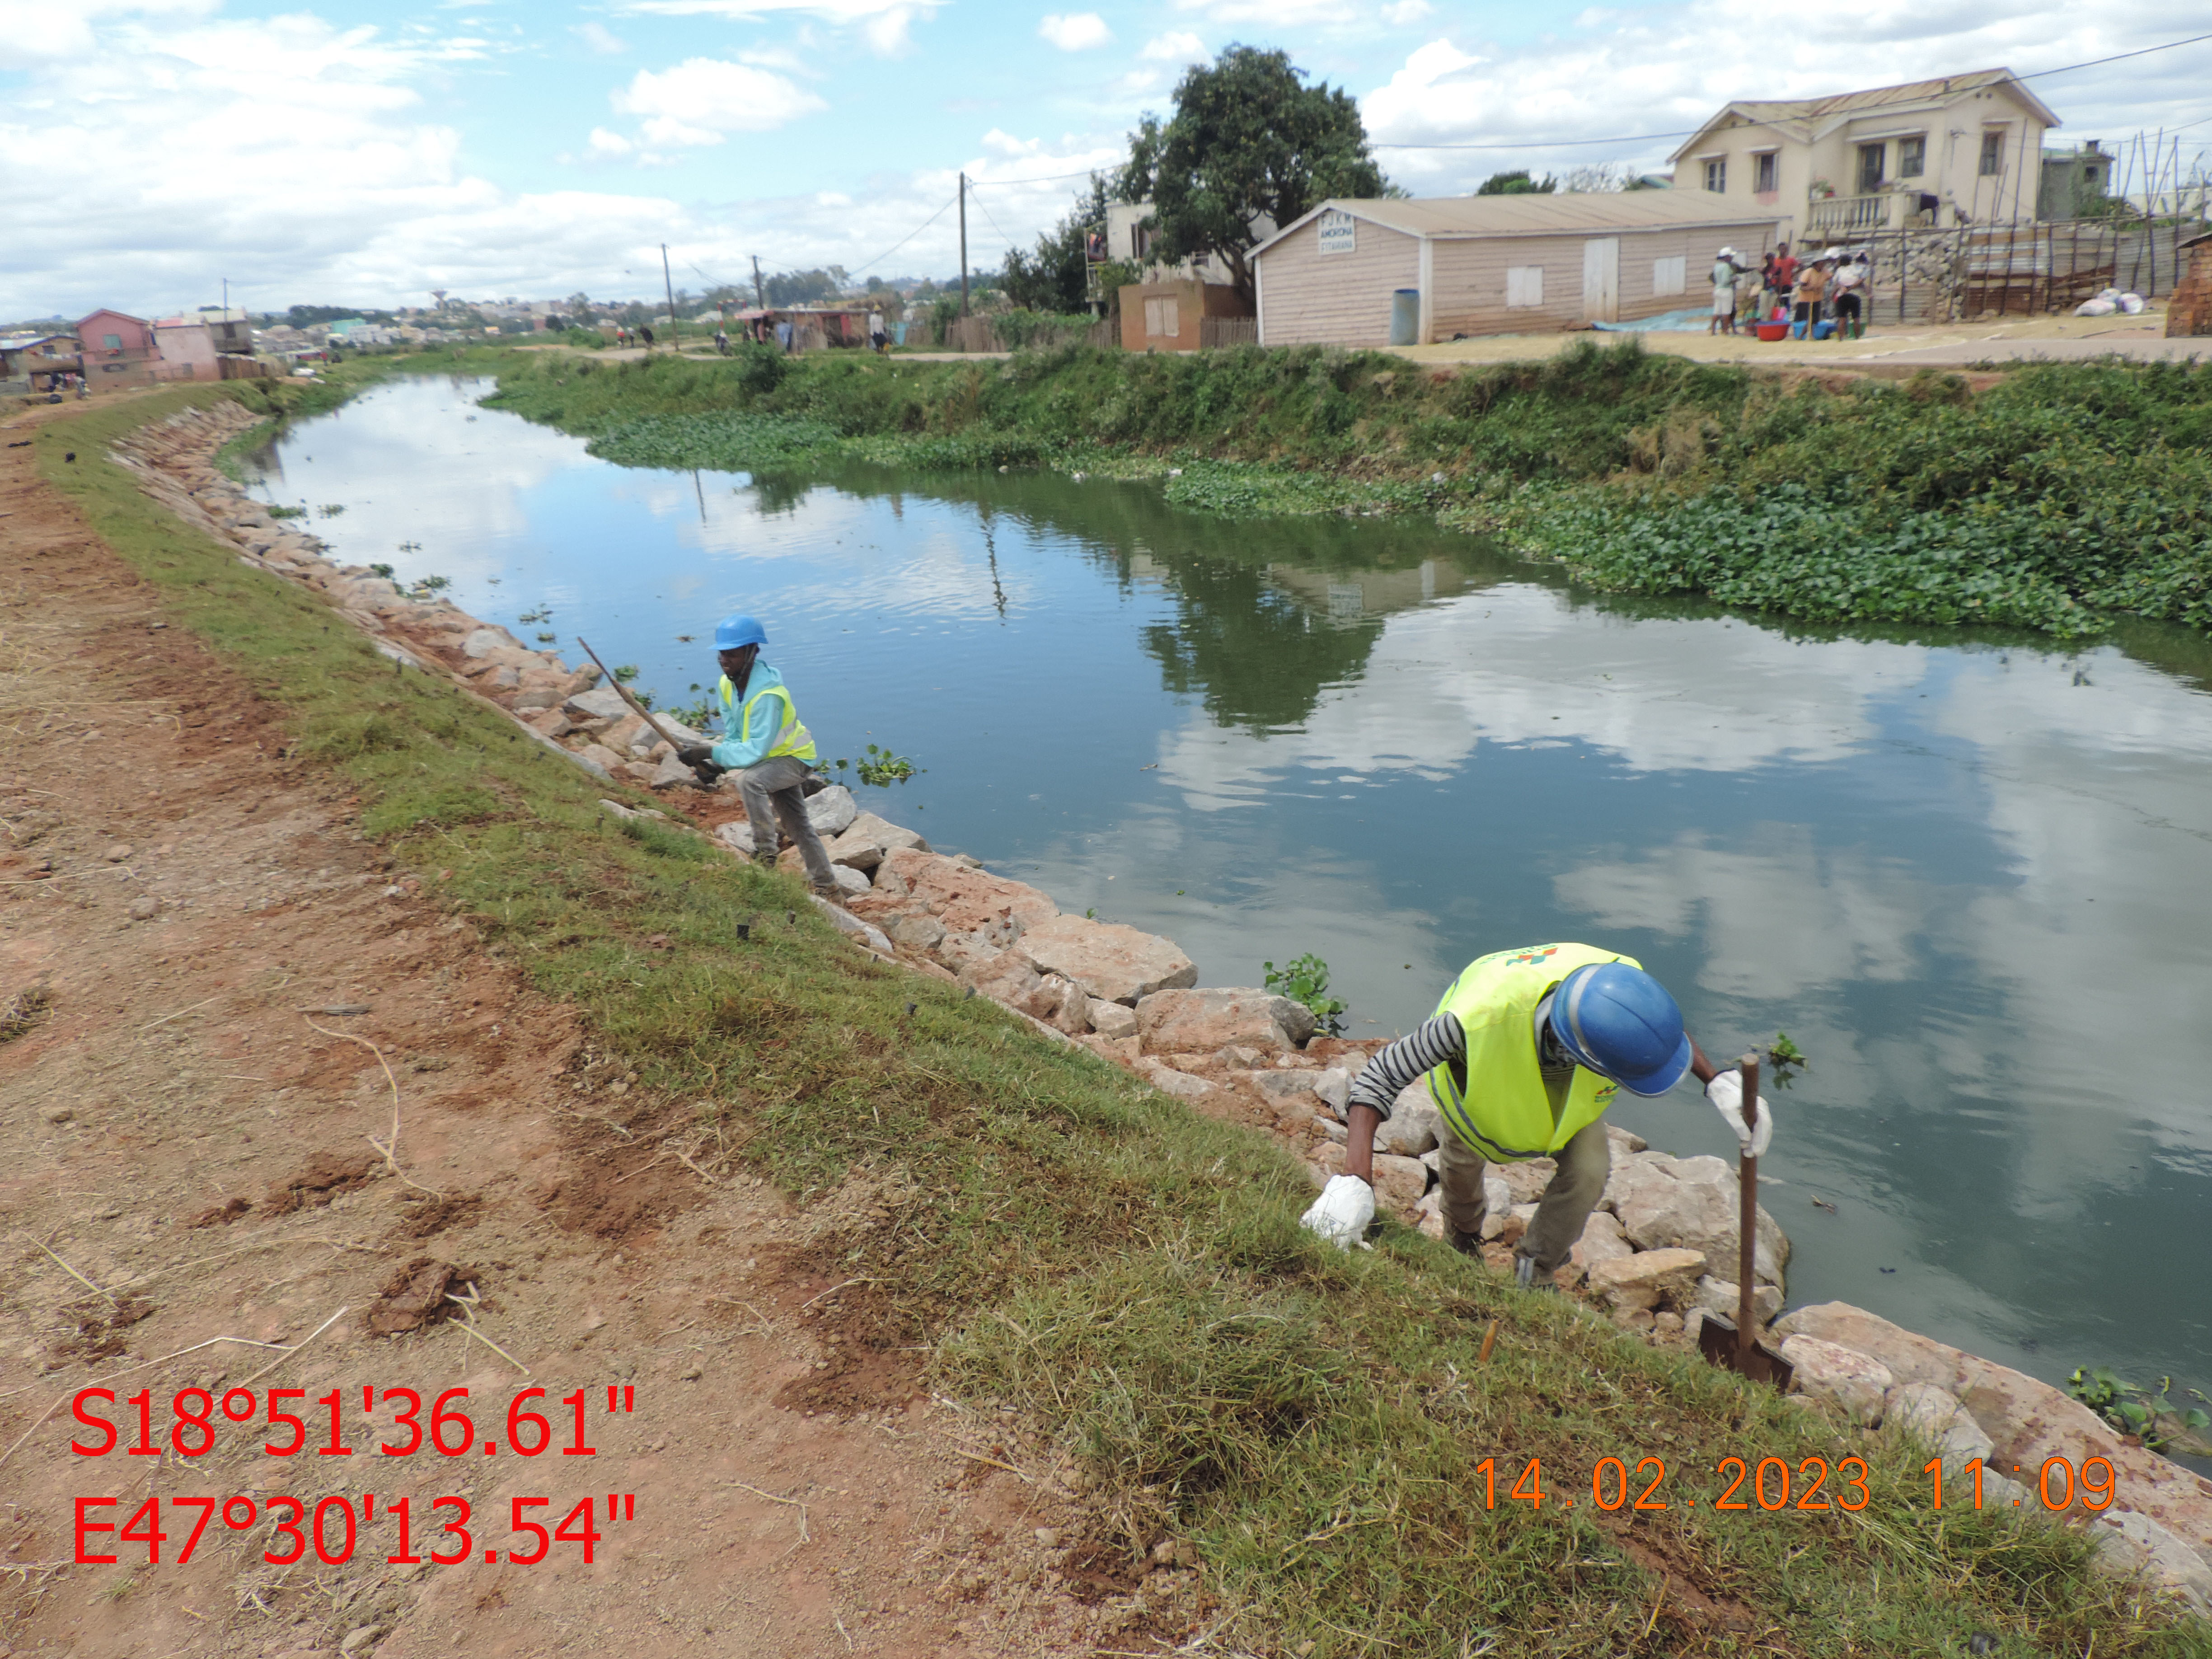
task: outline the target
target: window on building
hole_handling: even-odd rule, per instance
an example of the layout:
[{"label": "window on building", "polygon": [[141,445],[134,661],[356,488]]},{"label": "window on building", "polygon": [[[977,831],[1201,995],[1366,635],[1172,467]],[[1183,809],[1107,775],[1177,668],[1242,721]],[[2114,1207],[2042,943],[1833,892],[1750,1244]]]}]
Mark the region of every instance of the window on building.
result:
[{"label": "window on building", "polygon": [[1754,191],[1763,193],[1771,193],[1778,191],[1778,153],[1766,152],[1754,156]]},{"label": "window on building", "polygon": [[1678,256],[1656,258],[1652,263],[1652,291],[1655,295],[1682,295],[1686,290],[1686,256]]},{"label": "window on building", "polygon": [[1726,184],[1726,158],[1707,160],[1704,164],[1704,189],[1709,192],[1724,194]]},{"label": "window on building", "polygon": [[1881,188],[1886,176],[1887,144],[1877,143],[1859,145],[1857,151],[1857,194],[1873,194]]},{"label": "window on building", "polygon": [[2002,170],[2005,136],[2002,131],[1984,132],[1982,138],[1978,172],[1984,177],[1999,176]]},{"label": "window on building", "polygon": [[1510,308],[1540,307],[1544,302],[1544,270],[1542,266],[1509,267],[1506,275],[1506,306]]},{"label": "window on building", "polygon": [[1901,179],[1924,176],[1926,141],[1923,135],[1900,139],[1897,174]]},{"label": "window on building", "polygon": [[102,337],[104,348],[110,350],[122,350],[122,337],[117,333],[107,333]]},{"label": "window on building", "polygon": [[1179,301],[1174,297],[1148,298],[1145,301],[1146,331],[1147,337],[1180,337]]}]

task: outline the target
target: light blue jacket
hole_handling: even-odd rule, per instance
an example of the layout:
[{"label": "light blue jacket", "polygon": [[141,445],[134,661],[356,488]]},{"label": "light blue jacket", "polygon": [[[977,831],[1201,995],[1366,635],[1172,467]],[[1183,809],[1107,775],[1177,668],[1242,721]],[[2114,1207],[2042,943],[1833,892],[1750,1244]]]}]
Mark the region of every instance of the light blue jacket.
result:
[{"label": "light blue jacket", "polygon": [[[787,689],[779,671],[763,661],[755,660],[741,702],[726,675],[718,687],[723,714],[724,737],[713,746],[712,763],[727,771],[743,770],[761,763],[775,745],[787,705],[783,698],[761,696],[764,690]],[[750,722],[740,720],[745,704],[751,706]]]}]

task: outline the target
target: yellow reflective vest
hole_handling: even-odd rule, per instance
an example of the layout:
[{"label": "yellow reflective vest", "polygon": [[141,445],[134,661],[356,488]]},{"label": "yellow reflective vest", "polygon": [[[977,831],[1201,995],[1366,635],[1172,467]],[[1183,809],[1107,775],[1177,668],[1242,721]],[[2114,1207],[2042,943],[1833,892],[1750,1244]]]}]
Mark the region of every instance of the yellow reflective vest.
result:
[{"label": "yellow reflective vest", "polygon": [[744,744],[751,735],[754,710],[764,699],[774,697],[781,702],[781,719],[776,735],[761,759],[790,757],[811,764],[817,754],[810,732],[796,714],[794,701],[779,675],[763,665],[757,666],[753,678],[755,687],[733,721],[731,713],[736,702],[736,688],[726,674],[720,678],[718,690],[724,712],[724,730]]},{"label": "yellow reflective vest", "polygon": [[1615,962],[1640,969],[1641,963],[1626,956],[1580,944],[1556,944],[1494,953],[1471,963],[1441,999],[1436,1012],[1455,1016],[1466,1039],[1464,1084],[1449,1062],[1428,1073],[1428,1090],[1449,1128],[1465,1144],[1490,1161],[1510,1162],[1553,1155],[1607,1109],[1619,1085],[1583,1067],[1575,1066],[1564,1109],[1555,1121],[1539,1065],[1533,1014],[1545,995],[1574,969],[1587,964]]}]

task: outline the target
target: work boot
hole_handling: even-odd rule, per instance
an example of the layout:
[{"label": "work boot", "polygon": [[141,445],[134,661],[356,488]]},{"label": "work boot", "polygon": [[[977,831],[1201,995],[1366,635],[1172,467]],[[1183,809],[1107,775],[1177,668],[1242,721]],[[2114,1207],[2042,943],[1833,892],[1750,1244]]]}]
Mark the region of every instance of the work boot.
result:
[{"label": "work boot", "polygon": [[1452,1249],[1468,1257],[1480,1259],[1480,1237],[1478,1233],[1468,1232],[1447,1227],[1447,1238]]}]

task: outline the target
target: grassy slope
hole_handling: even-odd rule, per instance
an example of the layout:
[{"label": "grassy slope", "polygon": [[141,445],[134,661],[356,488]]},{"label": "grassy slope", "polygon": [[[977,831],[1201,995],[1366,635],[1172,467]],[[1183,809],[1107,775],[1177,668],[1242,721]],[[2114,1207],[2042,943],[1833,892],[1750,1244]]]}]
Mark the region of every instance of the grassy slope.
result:
[{"label": "grassy slope", "polygon": [[[1549,1297],[1524,1295],[1428,1240],[1387,1227],[1376,1250],[1341,1256],[1297,1230],[1305,1176],[1272,1143],[1194,1115],[1094,1058],[1048,1045],[1000,1010],[857,956],[799,902],[797,888],[655,825],[616,830],[593,804],[604,789],[447,685],[394,669],[308,594],[252,569],[159,511],[102,453],[133,423],[233,390],[207,386],[88,411],[40,429],[39,465],[172,611],[288,715],[296,755],[339,772],[360,792],[362,825],[416,868],[453,872],[434,889],[545,993],[574,1001],[602,1052],[637,1069],[644,1094],[715,1122],[733,1147],[803,1200],[861,1171],[878,1178],[896,1215],[822,1267],[860,1280],[878,1347],[933,1345],[939,1383],[1018,1406],[1080,1451],[1135,1547],[1169,1528],[1196,1540],[1238,1645],[1261,1652],[1457,1654],[1591,1654],[1751,1651],[1827,1655],[1963,1652],[1971,1629],[2009,1631],[2047,1650],[2106,1655],[2212,1653],[2203,1626],[2177,1624],[2086,1569],[2087,1545],[2051,1526],[1925,1507],[1921,1453],[1862,1436],[1873,1497],[1863,1513],[1714,1513],[1723,1457],[1838,1458],[1846,1449],[1817,1419],[1697,1363],[1650,1350]],[[1600,1516],[1586,1490],[1595,1458],[1666,1459],[1665,1514]],[[1727,1638],[1683,1610],[1682,1583],[1749,1610],[1757,1638]],[[1529,1457],[1543,1459],[1543,1507],[1504,1498]],[[1499,1507],[1485,1509],[1480,1461],[1497,1457]],[[1491,1362],[1477,1359],[1486,1321],[1503,1322]]]},{"label": "grassy slope", "polygon": [[928,467],[1047,464],[1126,471],[1181,465],[1170,499],[1222,511],[1425,510],[1451,527],[1497,531],[1601,588],[1691,592],[1821,621],[1988,622],[2082,636],[2109,611],[2212,625],[2212,366],[2107,363],[2026,365],[1977,397],[1956,377],[1928,374],[1904,385],[1782,377],[1648,353],[1632,340],[1531,363],[1432,373],[1381,354],[1247,349],[1179,358],[1071,349],[995,362],[920,363],[828,353],[793,362],[769,353],[615,364],[546,356],[505,360],[499,404],[593,438],[594,452],[626,464],[769,470],[851,456]]}]

